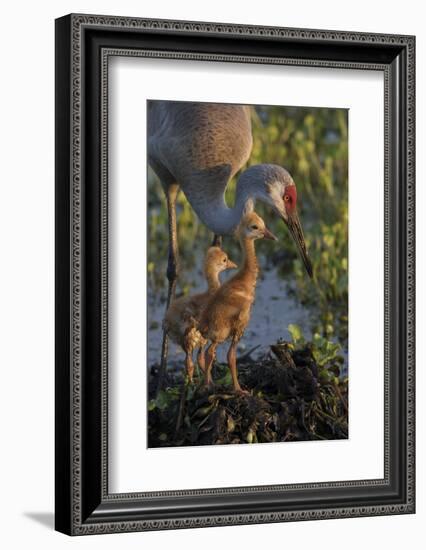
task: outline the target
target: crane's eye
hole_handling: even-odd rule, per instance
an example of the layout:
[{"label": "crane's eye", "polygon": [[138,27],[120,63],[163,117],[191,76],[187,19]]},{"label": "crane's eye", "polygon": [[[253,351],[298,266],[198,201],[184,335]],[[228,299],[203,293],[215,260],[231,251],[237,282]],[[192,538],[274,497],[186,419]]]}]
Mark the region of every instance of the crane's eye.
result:
[{"label": "crane's eye", "polygon": [[257,230],[260,228],[256,225],[252,225],[251,227],[253,230]]},{"label": "crane's eye", "polygon": [[284,198],[284,199],[286,202],[290,201],[290,196],[289,195],[285,195]]}]

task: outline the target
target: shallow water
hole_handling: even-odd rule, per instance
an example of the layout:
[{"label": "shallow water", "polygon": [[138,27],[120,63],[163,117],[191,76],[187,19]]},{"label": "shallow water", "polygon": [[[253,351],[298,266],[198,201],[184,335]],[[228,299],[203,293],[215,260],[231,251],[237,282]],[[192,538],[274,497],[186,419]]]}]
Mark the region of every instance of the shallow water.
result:
[{"label": "shallow water", "polygon": [[[287,326],[292,323],[300,326],[306,338],[311,338],[310,322],[310,313],[308,309],[302,306],[292,297],[288,295],[289,283],[281,278],[275,269],[261,271],[256,289],[256,298],[252,310],[251,320],[238,347],[238,354],[243,354],[256,346],[260,347],[253,353],[254,358],[269,351],[269,346],[281,338],[291,340],[290,335],[287,330]],[[162,342],[162,330],[161,325],[164,314],[165,304],[165,296],[162,292],[155,295],[150,293],[148,308],[148,325],[149,329],[148,344],[148,355],[149,365],[159,362]],[[183,364],[184,354],[180,347],[171,342],[169,348],[169,364]],[[227,344],[218,347],[218,361],[226,361]],[[192,293],[203,291],[205,285],[200,276],[198,276],[197,286],[193,289]],[[232,272],[222,274],[222,282],[232,276]]]}]

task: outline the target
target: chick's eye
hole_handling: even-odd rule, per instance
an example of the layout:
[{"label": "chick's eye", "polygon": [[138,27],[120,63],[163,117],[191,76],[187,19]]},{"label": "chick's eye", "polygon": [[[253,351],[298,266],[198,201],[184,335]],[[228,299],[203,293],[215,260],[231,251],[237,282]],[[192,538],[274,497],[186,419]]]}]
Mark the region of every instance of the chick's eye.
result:
[{"label": "chick's eye", "polygon": [[223,260],[223,263],[226,263],[227,259],[225,258],[223,258],[222,262]]},{"label": "chick's eye", "polygon": [[258,230],[258,226],[257,225],[253,225],[250,227],[254,230]]}]

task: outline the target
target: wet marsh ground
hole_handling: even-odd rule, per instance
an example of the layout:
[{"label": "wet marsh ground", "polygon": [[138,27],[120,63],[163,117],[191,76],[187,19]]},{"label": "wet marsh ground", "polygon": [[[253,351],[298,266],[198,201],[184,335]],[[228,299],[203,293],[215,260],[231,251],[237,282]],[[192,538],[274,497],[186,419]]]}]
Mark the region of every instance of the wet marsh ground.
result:
[{"label": "wet marsh ground", "polygon": [[341,375],[341,357],[336,354],[337,348],[318,341],[312,344],[301,341],[297,345],[293,339],[292,343],[279,342],[271,346],[269,352],[255,359],[246,355],[239,358],[238,364],[240,384],[250,392],[247,396],[233,393],[229,370],[225,364],[216,362],[213,374],[216,386],[212,389],[205,387],[203,383],[185,384],[180,373],[174,370],[168,372],[166,389],[155,395],[157,368],[151,367],[149,381],[148,447],[256,443],[340,439],[348,439],[348,377]]}]

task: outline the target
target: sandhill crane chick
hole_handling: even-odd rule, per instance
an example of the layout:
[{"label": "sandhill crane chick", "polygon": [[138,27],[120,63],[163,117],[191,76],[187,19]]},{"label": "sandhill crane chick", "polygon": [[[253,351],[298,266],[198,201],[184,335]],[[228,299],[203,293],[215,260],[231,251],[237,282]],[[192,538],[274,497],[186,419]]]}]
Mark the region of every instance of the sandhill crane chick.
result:
[{"label": "sandhill crane chick", "polygon": [[227,358],[233,381],[234,390],[239,393],[248,393],[241,389],[238,379],[236,361],[236,348],[250,320],[251,308],[254,301],[258,270],[254,240],[264,238],[276,240],[275,236],[268,230],[262,218],[252,211],[244,216],[236,232],[243,254],[243,262],[239,271],[213,294],[203,310],[199,325],[199,329],[203,337],[212,342],[206,352],[205,381],[207,385],[212,385],[211,369],[215,357],[217,345],[231,339],[231,343],[228,353]]},{"label": "sandhill crane chick", "polygon": [[[203,346],[207,343],[198,331],[197,326],[201,312],[203,308],[209,299],[220,286],[219,274],[224,270],[237,268],[237,265],[230,260],[225,252],[219,248],[213,246],[208,249],[204,262],[204,273],[207,283],[207,289],[205,292],[189,296],[179,298],[172,303],[167,311],[163,325],[169,337],[185,351],[185,364],[186,372],[190,381],[192,382],[194,369],[193,356],[194,350],[198,348],[201,352]],[[204,355],[199,353],[198,358],[200,367],[204,370]]]}]

